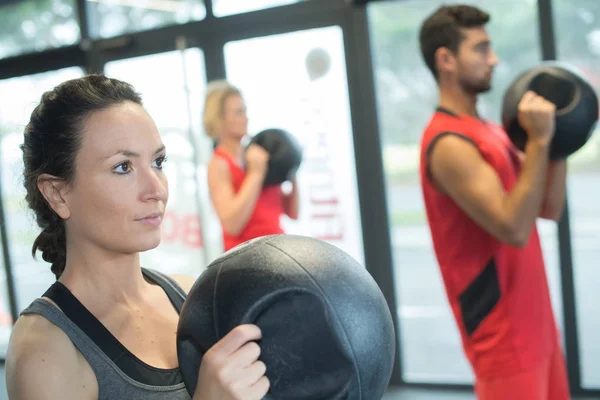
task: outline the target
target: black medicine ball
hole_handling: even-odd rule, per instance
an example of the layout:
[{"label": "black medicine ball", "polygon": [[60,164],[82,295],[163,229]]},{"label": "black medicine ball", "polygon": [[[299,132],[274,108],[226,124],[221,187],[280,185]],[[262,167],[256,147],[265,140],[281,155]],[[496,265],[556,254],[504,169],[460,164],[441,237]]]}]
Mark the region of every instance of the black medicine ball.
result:
[{"label": "black medicine ball", "polygon": [[191,395],[195,391],[200,363],[205,352],[237,325],[250,323],[258,326],[262,331],[260,359],[266,364],[266,374],[271,384],[266,400],[320,399],[381,400],[390,379],[394,360],[396,340],[390,311],[380,289],[366,269],[350,256],[335,246],[313,238],[291,235],[270,235],[248,241],[230,250],[209,265],[192,287],[181,312],[177,338],[178,357],[184,381]]},{"label": "black medicine ball", "polygon": [[270,155],[267,173],[265,177],[264,186],[279,184],[294,178],[302,160],[302,149],[294,137],[288,132],[282,129],[277,129],[273,128],[264,130],[253,136],[250,142],[252,144],[257,144],[264,148]]},{"label": "black medicine ball", "polygon": [[519,150],[524,150],[528,138],[527,134],[518,122],[518,104],[526,91],[531,90],[556,105],[555,135],[551,144],[550,153],[550,159],[564,159],[584,146],[591,136],[597,123],[599,110],[597,94],[589,82],[578,72],[574,68],[554,62],[547,62],[523,72],[514,80],[506,91],[503,99],[502,120],[503,125],[511,140]]}]

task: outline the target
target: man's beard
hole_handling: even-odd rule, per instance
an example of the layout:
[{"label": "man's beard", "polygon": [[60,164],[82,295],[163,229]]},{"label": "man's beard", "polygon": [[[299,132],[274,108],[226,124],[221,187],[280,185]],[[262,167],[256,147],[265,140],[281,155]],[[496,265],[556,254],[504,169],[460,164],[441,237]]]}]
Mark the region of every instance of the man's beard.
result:
[{"label": "man's beard", "polygon": [[459,78],[459,83],[463,90],[467,93],[474,95],[487,92],[491,89],[491,79],[483,79],[476,81],[471,79],[465,78]]}]

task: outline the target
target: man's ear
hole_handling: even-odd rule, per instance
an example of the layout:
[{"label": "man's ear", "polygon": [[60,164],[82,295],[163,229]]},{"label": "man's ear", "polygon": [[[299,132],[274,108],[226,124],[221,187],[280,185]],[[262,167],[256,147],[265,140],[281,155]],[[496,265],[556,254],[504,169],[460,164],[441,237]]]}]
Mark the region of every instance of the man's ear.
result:
[{"label": "man's ear", "polygon": [[67,183],[61,179],[49,174],[41,174],[37,180],[37,185],[38,189],[44,197],[50,206],[64,221],[70,217],[70,210],[66,201],[65,195],[67,191],[68,187]]},{"label": "man's ear", "polygon": [[439,72],[450,72],[456,70],[456,58],[453,52],[448,49],[449,48],[443,47],[439,47],[435,53],[435,60],[437,68]]}]

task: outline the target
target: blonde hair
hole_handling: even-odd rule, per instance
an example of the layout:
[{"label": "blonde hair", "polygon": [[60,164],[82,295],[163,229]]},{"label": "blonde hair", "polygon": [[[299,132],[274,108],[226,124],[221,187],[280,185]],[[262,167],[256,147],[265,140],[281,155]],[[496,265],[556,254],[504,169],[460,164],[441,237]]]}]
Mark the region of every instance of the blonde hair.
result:
[{"label": "blonde hair", "polygon": [[215,140],[219,138],[224,109],[225,102],[227,98],[233,95],[237,95],[241,96],[241,91],[236,87],[232,85],[225,80],[218,80],[207,83],[207,93],[205,99],[203,115],[203,122],[205,131],[208,136]]}]

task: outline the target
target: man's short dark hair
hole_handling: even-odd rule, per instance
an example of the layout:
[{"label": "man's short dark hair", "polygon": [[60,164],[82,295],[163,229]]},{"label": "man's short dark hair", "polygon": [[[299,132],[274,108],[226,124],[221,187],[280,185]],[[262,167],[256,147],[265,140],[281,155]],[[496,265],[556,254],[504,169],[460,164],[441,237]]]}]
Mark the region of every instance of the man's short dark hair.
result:
[{"label": "man's short dark hair", "polygon": [[435,53],[439,48],[444,47],[455,53],[458,51],[459,46],[464,38],[464,36],[461,32],[460,28],[472,28],[484,26],[490,19],[490,15],[482,10],[472,6],[464,5],[455,5],[451,6],[443,6],[439,8],[424,21],[421,27],[419,36],[421,53],[427,66],[434,76],[437,81],[438,77],[438,72],[435,65]]}]

